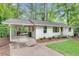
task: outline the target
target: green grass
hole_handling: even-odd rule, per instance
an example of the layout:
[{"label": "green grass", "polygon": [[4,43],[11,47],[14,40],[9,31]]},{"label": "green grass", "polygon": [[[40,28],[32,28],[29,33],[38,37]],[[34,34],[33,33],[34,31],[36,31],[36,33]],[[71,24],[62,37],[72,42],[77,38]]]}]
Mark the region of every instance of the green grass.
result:
[{"label": "green grass", "polygon": [[79,41],[73,40],[67,40],[67,41],[55,43],[50,43],[46,46],[57,51],[64,55],[69,56],[79,56]]}]

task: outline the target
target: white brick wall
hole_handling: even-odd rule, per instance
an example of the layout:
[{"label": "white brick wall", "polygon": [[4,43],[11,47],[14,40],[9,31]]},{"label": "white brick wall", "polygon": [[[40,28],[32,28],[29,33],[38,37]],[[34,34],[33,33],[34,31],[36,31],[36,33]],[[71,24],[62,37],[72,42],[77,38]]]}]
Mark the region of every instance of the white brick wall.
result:
[{"label": "white brick wall", "polygon": [[[47,33],[44,33],[43,30],[44,30],[42,26],[38,26],[38,28],[37,26],[35,31],[36,35],[36,39],[37,39],[41,38],[46,37],[46,38],[54,36],[61,35],[61,29],[59,27],[59,32],[55,32],[57,33],[53,32],[53,27],[47,27]],[[63,28],[63,35],[65,36],[70,35],[68,36],[73,36],[73,28],[70,33],[68,30],[68,28]]]},{"label": "white brick wall", "polygon": [[53,33],[53,27],[47,27],[47,33],[44,33],[43,30],[44,30],[43,27],[36,27],[36,39],[37,39],[41,38],[46,37],[46,38],[58,35],[62,34],[60,32],[56,33]]}]

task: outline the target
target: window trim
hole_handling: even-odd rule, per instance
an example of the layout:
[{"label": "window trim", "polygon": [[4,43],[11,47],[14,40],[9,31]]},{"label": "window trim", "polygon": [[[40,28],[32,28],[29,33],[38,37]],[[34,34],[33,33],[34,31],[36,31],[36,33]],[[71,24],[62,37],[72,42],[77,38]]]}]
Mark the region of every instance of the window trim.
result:
[{"label": "window trim", "polygon": [[47,33],[47,26],[44,26],[43,29],[43,33]]},{"label": "window trim", "polygon": [[72,28],[70,27],[69,27],[69,31],[70,33]]},{"label": "window trim", "polygon": [[57,33],[58,31],[59,33],[59,27],[53,27],[53,32]]}]

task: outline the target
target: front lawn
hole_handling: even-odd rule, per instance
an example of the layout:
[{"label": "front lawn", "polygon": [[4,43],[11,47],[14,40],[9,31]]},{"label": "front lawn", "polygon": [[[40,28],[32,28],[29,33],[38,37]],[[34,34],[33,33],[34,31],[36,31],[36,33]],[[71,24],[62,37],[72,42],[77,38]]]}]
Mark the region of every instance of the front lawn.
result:
[{"label": "front lawn", "polygon": [[69,55],[74,56],[79,56],[79,41],[73,40],[67,40],[67,41],[55,43],[49,43],[47,46],[47,47],[55,50],[61,53],[61,54],[69,56]]}]

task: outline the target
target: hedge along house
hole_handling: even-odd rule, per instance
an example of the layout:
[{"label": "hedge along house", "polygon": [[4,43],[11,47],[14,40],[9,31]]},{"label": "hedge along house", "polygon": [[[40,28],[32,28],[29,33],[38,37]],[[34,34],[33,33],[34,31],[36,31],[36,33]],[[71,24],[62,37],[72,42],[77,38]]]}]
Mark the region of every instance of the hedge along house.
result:
[{"label": "hedge along house", "polygon": [[[47,21],[34,20],[22,19],[11,19],[4,21],[3,24],[8,24],[10,27],[10,41],[18,41],[19,43],[18,39],[19,40],[23,42],[26,42],[22,39],[28,40],[27,39],[31,38],[38,39],[42,38],[46,37],[44,38],[56,37],[60,35],[65,36],[73,36],[74,34],[73,27],[71,26],[67,26],[66,24],[53,22],[54,23]],[[18,32],[18,30],[20,26],[25,26],[27,31],[26,33]],[[15,30],[12,29],[16,28],[15,29]]]}]

